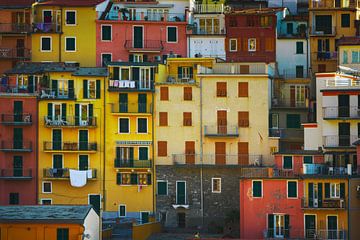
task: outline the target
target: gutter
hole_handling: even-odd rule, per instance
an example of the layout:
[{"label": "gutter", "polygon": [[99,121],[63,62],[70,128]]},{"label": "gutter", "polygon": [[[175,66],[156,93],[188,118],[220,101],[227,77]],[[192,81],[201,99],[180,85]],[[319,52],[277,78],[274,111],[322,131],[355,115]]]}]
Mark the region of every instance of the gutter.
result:
[{"label": "gutter", "polygon": [[203,228],[204,222],[204,205],[203,186],[203,138],[202,131],[203,127],[202,114],[202,79],[200,76],[200,161],[201,165],[200,172],[200,188],[201,212],[201,222]]}]

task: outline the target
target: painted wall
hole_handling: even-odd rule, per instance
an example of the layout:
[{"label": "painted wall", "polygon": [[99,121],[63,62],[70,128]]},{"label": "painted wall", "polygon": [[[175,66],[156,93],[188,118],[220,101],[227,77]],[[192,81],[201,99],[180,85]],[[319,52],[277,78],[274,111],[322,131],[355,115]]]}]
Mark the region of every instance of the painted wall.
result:
[{"label": "painted wall", "polygon": [[357,226],[356,222],[360,219],[360,192],[359,188],[360,184],[360,178],[353,178],[349,180],[349,198],[351,211],[349,211],[349,237],[352,239],[359,239],[360,237],[360,230]]},{"label": "painted wall", "polygon": [[196,53],[198,56],[199,54],[204,57],[216,57],[220,58],[225,59],[225,37],[221,36],[217,37],[211,36],[212,37],[206,36],[200,36],[192,35],[190,36],[189,37],[189,47],[188,45],[189,51],[189,57],[195,57]]},{"label": "painted wall", "polygon": [[[360,46],[356,46],[356,45],[354,46],[339,46],[339,65],[342,66],[351,68],[356,70],[360,70],[359,63],[353,62],[352,56],[352,52],[359,52],[360,50]],[[344,58],[345,53],[346,51],[347,57],[347,62]]]},{"label": "painted wall", "polygon": [[148,223],[140,225],[133,225],[132,230],[132,237],[133,239],[144,240],[148,239],[152,234],[161,232],[161,224],[158,222],[150,222],[152,223]]},{"label": "painted wall", "polygon": [[84,234],[89,234],[89,240],[99,240],[100,238],[100,230],[99,219],[99,215],[93,210],[95,209],[91,209],[85,219],[83,225],[85,229],[84,230]]},{"label": "painted wall", "polygon": [[[283,169],[283,158],[286,156],[292,156],[293,160],[293,167],[292,172],[295,174],[303,174],[303,170],[304,156],[310,156],[305,154],[303,155],[294,155],[290,154],[286,155],[280,154],[275,154],[274,160],[276,168],[279,169]],[[313,159],[313,164],[320,164],[324,163],[324,157],[321,155],[312,155]]]}]

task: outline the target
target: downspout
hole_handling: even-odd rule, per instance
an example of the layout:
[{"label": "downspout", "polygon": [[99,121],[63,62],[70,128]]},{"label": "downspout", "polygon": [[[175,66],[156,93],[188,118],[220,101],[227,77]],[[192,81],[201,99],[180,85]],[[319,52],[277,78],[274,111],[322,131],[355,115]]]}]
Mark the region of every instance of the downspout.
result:
[{"label": "downspout", "polygon": [[[152,103],[151,110],[152,128],[152,171],[152,177],[153,181],[152,184],[153,202],[153,212],[155,216],[156,208],[156,195],[155,190],[156,178],[155,159],[155,151],[154,147],[155,141],[155,133],[154,128],[155,130],[154,116],[155,108],[155,104],[154,99],[155,101],[155,96],[154,92],[152,92]],[[155,91],[155,86],[153,85],[154,90],[153,91]],[[154,78],[154,83],[152,84],[155,84],[155,80]]]},{"label": "downspout", "polygon": [[[39,174],[40,176],[41,171],[39,168],[38,170],[39,164],[38,165],[39,160],[39,154],[38,149],[39,143],[38,145],[39,133],[39,128],[37,127],[35,127],[36,131],[36,148],[35,152],[36,158],[35,165],[36,175]],[[36,122],[38,127],[39,125],[39,116],[38,118],[39,112],[39,99],[36,97],[35,96],[36,102]],[[36,205],[39,204],[38,193],[39,186],[38,185],[39,181],[39,177],[37,175],[35,182],[36,182],[36,186],[35,190],[36,194],[35,199],[36,197]],[[39,82],[38,85],[40,84]]]},{"label": "downspout", "polygon": [[[106,78],[108,77],[104,77],[104,83],[103,98],[104,96],[103,105],[103,129],[104,135],[103,146],[103,180],[102,178],[103,184],[103,203],[105,203],[105,192],[106,194],[105,185],[105,178],[106,170],[105,172],[106,164],[106,151],[105,147],[106,139],[106,102]],[[105,204],[103,204],[103,211],[106,210]]]},{"label": "downspout", "polygon": [[351,195],[351,176],[349,176],[348,181],[348,206],[347,210],[348,209],[347,213],[348,221],[348,226],[347,233],[348,239],[352,239],[350,238],[351,228],[350,214],[351,208],[350,210],[351,203],[350,205],[351,198],[350,193]]},{"label": "downspout", "polygon": [[[60,11],[60,27],[59,31],[60,29],[59,40],[59,47],[58,45],[59,51],[59,62],[63,62],[60,60],[62,60],[61,47],[62,43],[61,39],[62,41],[62,34],[63,36],[62,27],[63,12],[63,8],[61,6]],[[55,26],[55,30],[56,32],[56,27],[58,26]]]},{"label": "downspout", "polygon": [[202,79],[200,76],[200,190],[201,208],[201,224],[203,228],[204,222],[204,205],[203,186],[203,135],[202,135],[203,133],[202,128],[203,130],[202,111]]}]

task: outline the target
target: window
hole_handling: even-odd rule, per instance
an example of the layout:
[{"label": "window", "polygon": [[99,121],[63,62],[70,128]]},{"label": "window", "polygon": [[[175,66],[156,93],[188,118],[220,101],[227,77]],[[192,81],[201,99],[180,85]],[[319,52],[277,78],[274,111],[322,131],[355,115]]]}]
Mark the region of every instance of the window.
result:
[{"label": "window", "polygon": [[183,115],[183,126],[192,126],[192,113],[190,112],[184,112]]},{"label": "window", "polygon": [[50,37],[40,37],[41,44],[40,42],[41,47],[41,51],[44,52],[51,52],[52,50],[52,38]]},{"label": "window", "polygon": [[138,183],[138,175],[135,173],[131,173],[130,176],[130,184],[133,185],[137,185]]},{"label": "window", "polygon": [[159,112],[159,126],[168,126],[168,113],[166,112]]},{"label": "window", "polygon": [[86,98],[84,95],[84,98],[91,99],[96,99],[96,80],[88,80],[87,83],[88,85],[87,90],[88,90]]},{"label": "window", "polygon": [[212,18],[200,18],[199,21],[199,33],[204,34],[216,34],[220,33],[219,20],[220,19]]},{"label": "window", "polygon": [[167,155],[167,141],[158,141],[158,156],[161,157],[166,157]]},{"label": "window", "polygon": [[130,69],[128,68],[121,68],[120,72],[121,76],[120,80],[130,80]]},{"label": "window", "polygon": [[343,64],[348,64],[348,52],[347,51],[343,51]]},{"label": "window", "polygon": [[104,41],[111,41],[112,39],[112,26],[110,25],[101,25],[101,40]]},{"label": "window", "polygon": [[9,193],[9,204],[12,205],[18,205],[19,203],[19,193]]},{"label": "window", "polygon": [[52,199],[41,199],[41,204],[44,205],[51,205],[52,203]]},{"label": "window", "polygon": [[131,184],[130,179],[130,174],[128,173],[117,173],[117,184],[128,185],[130,185]]},{"label": "window", "polygon": [[231,52],[236,52],[237,50],[237,40],[235,37],[234,39],[230,39],[229,42],[230,49],[228,50]]},{"label": "window", "polygon": [[126,205],[124,204],[120,204],[119,207],[119,217],[126,217]]},{"label": "window", "polygon": [[249,112],[245,111],[239,111],[238,114],[238,126],[241,127],[249,127]]},{"label": "window", "polygon": [[148,147],[139,147],[138,151],[139,160],[149,160],[148,151]]},{"label": "window", "polygon": [[76,11],[67,11],[69,10],[65,11],[66,17],[66,25],[75,25],[76,23]]},{"label": "window", "polygon": [[304,156],[303,159],[303,163],[306,164],[312,164],[313,162],[313,156]]},{"label": "window", "polygon": [[167,27],[167,42],[172,43],[176,43],[177,41],[177,27]]},{"label": "window", "polygon": [[74,37],[65,37],[65,51],[68,52],[75,52],[76,50],[76,38]]},{"label": "window", "polygon": [[137,121],[138,126],[137,127],[138,133],[147,133],[147,118],[138,118]]},{"label": "window", "polygon": [[260,19],[260,23],[261,27],[270,27],[272,24],[272,17],[270,16],[261,16]]},{"label": "window", "polygon": [[217,97],[226,97],[227,95],[227,83],[225,82],[217,82],[216,85],[217,89],[216,87]]},{"label": "window", "polygon": [[180,205],[182,205],[186,204],[186,182],[184,181],[176,181],[176,203]]},{"label": "window", "polygon": [[57,240],[69,240],[69,229],[67,228],[58,228],[57,231]]},{"label": "window", "polygon": [[168,87],[160,87],[160,100],[163,101],[168,101],[169,99],[169,94]]},{"label": "window", "polygon": [[52,191],[52,183],[50,182],[43,182],[42,185],[42,192],[45,193],[51,193]]},{"label": "window", "polygon": [[287,181],[287,197],[290,198],[297,198],[298,193],[297,190],[297,181]]},{"label": "window", "polygon": [[262,181],[260,180],[253,180],[252,183],[252,196],[255,198],[261,198],[262,196]]},{"label": "window", "polygon": [[221,178],[212,178],[212,193],[221,193]]},{"label": "window", "polygon": [[304,66],[300,65],[297,65],[296,68],[296,78],[303,78],[304,76]]},{"label": "window", "polygon": [[[133,62],[144,62],[145,57],[144,56],[143,54],[134,54],[133,57]],[[146,54],[145,56],[147,56]]]},{"label": "window", "polygon": [[330,197],[333,198],[340,198],[340,184],[334,183],[330,183]]},{"label": "window", "polygon": [[350,14],[341,14],[341,27],[346,28],[350,27]]},{"label": "window", "polygon": [[192,87],[184,87],[184,101],[191,101],[192,99]]},{"label": "window", "polygon": [[297,129],[301,127],[300,119],[300,115],[298,114],[287,114],[287,128],[297,128]]},{"label": "window", "polygon": [[167,181],[159,180],[157,182],[157,195],[162,196],[166,196],[168,193],[168,183]]},{"label": "window", "polygon": [[267,234],[269,238],[287,238],[289,237],[290,227],[290,217],[289,215],[277,214],[268,214],[268,225]]},{"label": "window", "polygon": [[292,33],[293,35],[293,23],[287,23],[286,27],[287,25],[287,34],[291,35]]},{"label": "window", "polygon": [[296,42],[296,54],[304,54],[303,43],[304,42]]},{"label": "window", "polygon": [[292,156],[284,156],[283,159],[283,169],[292,169],[293,167],[293,160]]},{"label": "window", "polygon": [[265,41],[265,51],[269,52],[273,52],[275,47],[275,42],[274,38],[266,38]]},{"label": "window", "polygon": [[360,63],[359,58],[359,52],[357,51],[352,51],[352,63]]},{"label": "window", "polygon": [[270,125],[269,123],[271,129],[278,129],[279,127],[279,114],[275,113],[272,113],[269,119],[270,123]]},{"label": "window", "polygon": [[138,184],[141,185],[147,185],[148,181],[147,183],[148,176],[147,178],[148,174],[144,173],[139,173],[138,176],[138,182],[139,180]]},{"label": "window", "polygon": [[130,123],[128,118],[119,118],[119,133],[130,133]]},{"label": "window", "polygon": [[108,53],[103,53],[101,54],[102,60],[102,67],[106,67],[106,63],[111,62],[112,60],[112,54]]},{"label": "window", "polygon": [[238,97],[248,97],[248,83],[246,82],[239,82],[238,85]]},{"label": "window", "polygon": [[256,39],[254,38],[249,38],[248,41],[248,51],[256,51]]}]

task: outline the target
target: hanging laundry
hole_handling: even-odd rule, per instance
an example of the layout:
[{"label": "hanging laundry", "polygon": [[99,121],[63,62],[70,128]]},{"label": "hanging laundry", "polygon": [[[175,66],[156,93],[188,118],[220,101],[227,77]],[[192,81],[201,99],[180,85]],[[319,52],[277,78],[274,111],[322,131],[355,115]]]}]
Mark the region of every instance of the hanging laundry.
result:
[{"label": "hanging laundry", "polygon": [[87,172],[86,170],[84,171],[70,169],[70,182],[71,186],[76,187],[82,187],[86,185],[87,181]]},{"label": "hanging laundry", "polygon": [[92,170],[90,169],[91,170],[87,170],[87,178],[90,179],[93,177],[92,174]]}]

